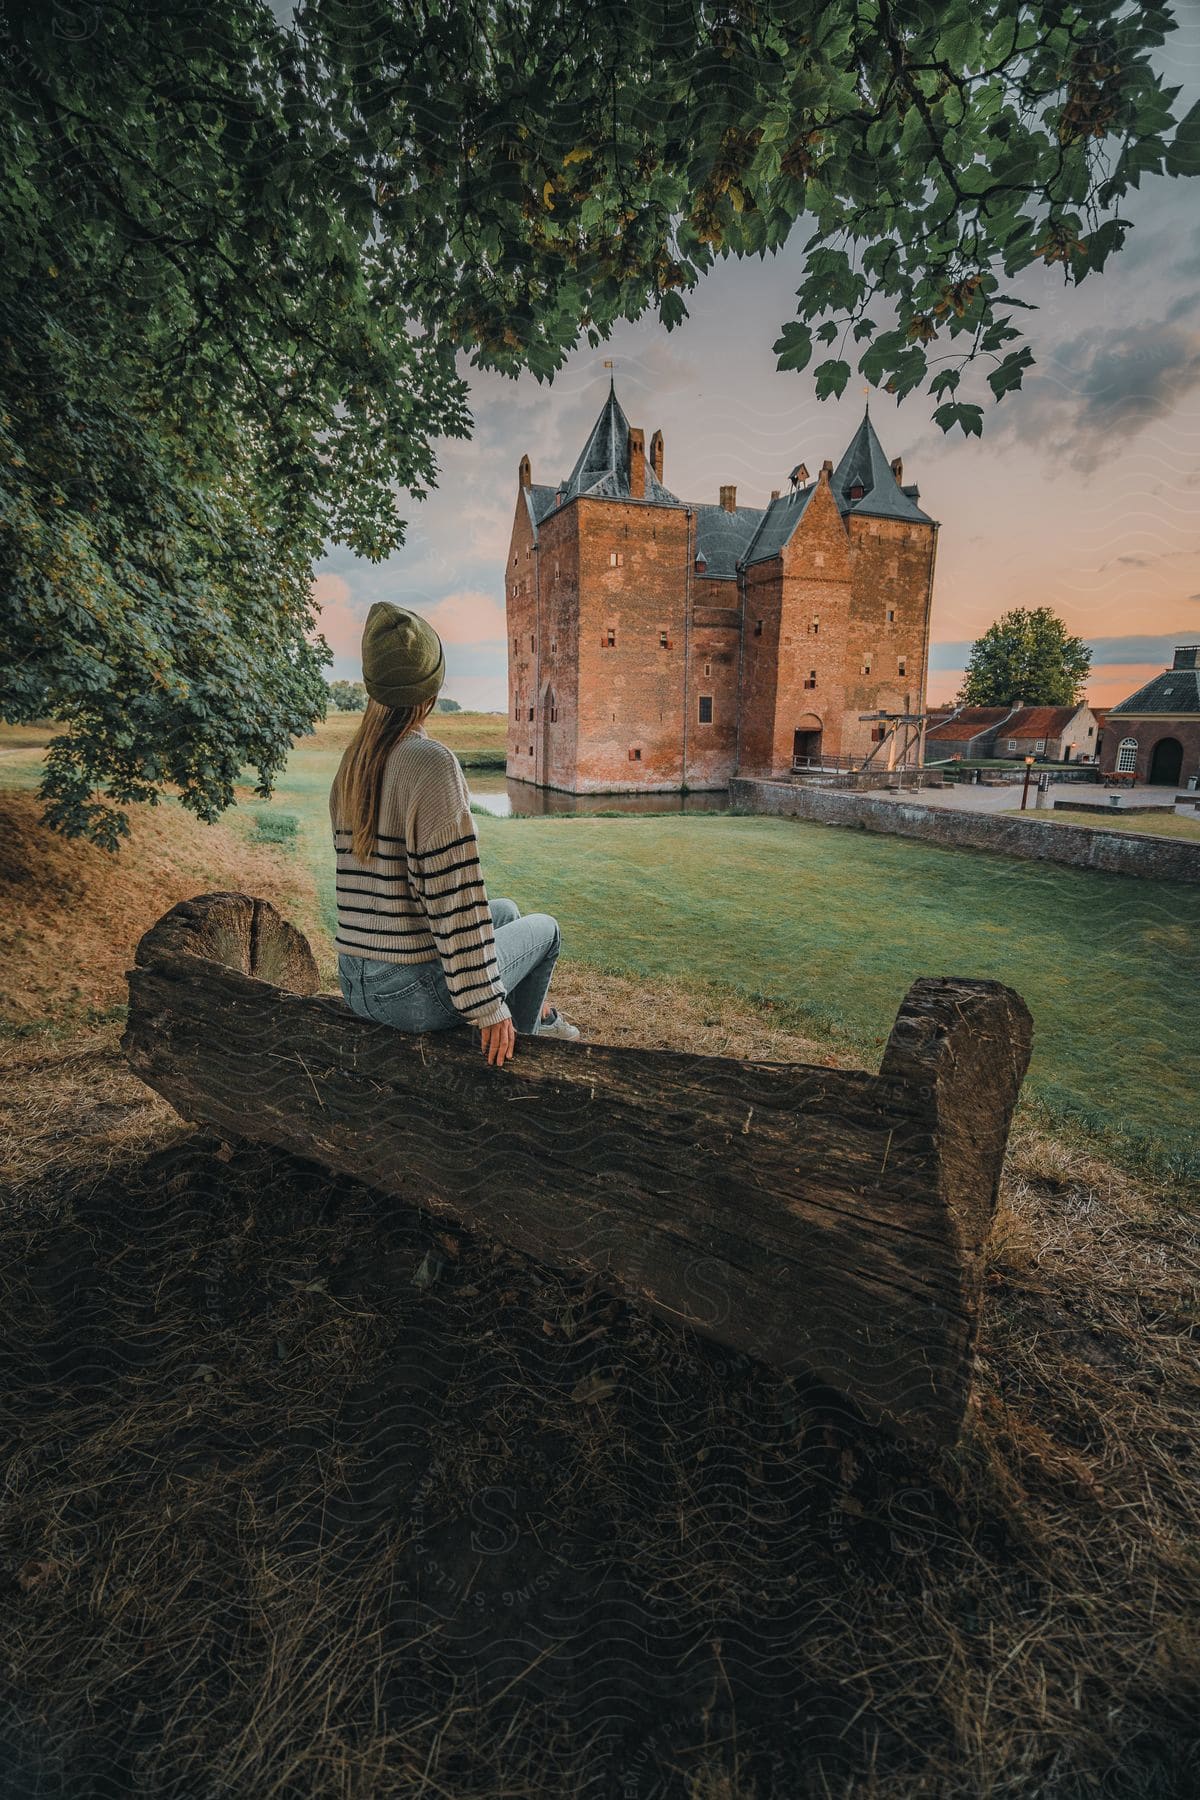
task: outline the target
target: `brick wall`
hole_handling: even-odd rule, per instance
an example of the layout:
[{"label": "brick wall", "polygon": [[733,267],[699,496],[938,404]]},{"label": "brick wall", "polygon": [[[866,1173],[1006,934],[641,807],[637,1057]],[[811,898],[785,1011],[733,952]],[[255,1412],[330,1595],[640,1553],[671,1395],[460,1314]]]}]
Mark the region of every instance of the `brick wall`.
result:
[{"label": "brick wall", "polygon": [[1163,739],[1173,739],[1182,746],[1182,761],[1178,785],[1185,786],[1190,777],[1200,772],[1200,718],[1124,718],[1110,713],[1104,727],[1100,758],[1101,770],[1110,771],[1116,769],[1120,745],[1125,738],[1136,739],[1137,749],[1134,763],[1136,778],[1140,783],[1150,781],[1156,747]]},{"label": "brick wall", "polygon": [[578,697],[577,792],[628,788],[676,790],[683,781],[684,634],[685,602],[692,551],[688,517],[682,509],[632,502],[579,499],[570,510],[578,514]]},{"label": "brick wall", "polygon": [[1200,844],[1145,835],[925,806],[791,783],[738,778],[731,783],[731,801],[735,807],[759,814],[788,817],[920,839],[945,846],[970,848],[1135,876],[1200,884]]},{"label": "brick wall", "polygon": [[845,705],[839,735],[839,749],[862,756],[871,749],[873,725],[859,722],[859,714],[881,710],[893,712],[921,710],[924,697],[935,528],[926,524],[852,516],[847,520],[852,557],[852,590],[847,623]]}]

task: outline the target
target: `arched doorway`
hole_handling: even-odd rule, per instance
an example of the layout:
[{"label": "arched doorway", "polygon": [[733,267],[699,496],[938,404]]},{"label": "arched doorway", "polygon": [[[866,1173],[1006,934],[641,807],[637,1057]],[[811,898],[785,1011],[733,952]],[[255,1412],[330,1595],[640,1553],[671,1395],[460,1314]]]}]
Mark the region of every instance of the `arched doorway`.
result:
[{"label": "arched doorway", "polygon": [[1183,753],[1182,742],[1172,737],[1164,737],[1155,744],[1151,759],[1149,778],[1150,784],[1177,786],[1181,780]]},{"label": "arched doorway", "polygon": [[821,762],[822,720],[812,712],[801,715],[794,728],[793,741],[793,764],[801,763],[807,765]]}]

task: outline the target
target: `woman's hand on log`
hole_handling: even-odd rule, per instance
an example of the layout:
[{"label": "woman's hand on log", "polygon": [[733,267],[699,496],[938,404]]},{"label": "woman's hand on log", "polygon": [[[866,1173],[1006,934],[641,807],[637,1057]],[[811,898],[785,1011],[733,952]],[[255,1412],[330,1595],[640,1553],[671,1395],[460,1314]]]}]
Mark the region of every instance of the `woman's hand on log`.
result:
[{"label": "woman's hand on log", "polygon": [[482,1047],[489,1063],[500,1066],[515,1053],[515,1028],[511,1019],[503,1019],[493,1024],[481,1027]]}]

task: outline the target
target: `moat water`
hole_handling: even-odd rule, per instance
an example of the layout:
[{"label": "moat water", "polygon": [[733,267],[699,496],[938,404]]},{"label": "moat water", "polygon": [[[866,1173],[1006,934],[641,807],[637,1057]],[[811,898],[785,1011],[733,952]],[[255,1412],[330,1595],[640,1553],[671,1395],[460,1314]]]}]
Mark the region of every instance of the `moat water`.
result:
[{"label": "moat water", "polygon": [[728,790],[686,793],[615,793],[578,795],[545,788],[500,776],[474,775],[468,770],[466,774],[472,803],[496,816],[582,815],[613,812],[632,815],[695,813],[723,813],[729,810]]}]

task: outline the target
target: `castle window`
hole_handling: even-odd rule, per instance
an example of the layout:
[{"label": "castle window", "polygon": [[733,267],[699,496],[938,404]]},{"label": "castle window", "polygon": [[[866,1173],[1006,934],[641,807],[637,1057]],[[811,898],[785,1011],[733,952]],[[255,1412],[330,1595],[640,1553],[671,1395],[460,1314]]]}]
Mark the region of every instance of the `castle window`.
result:
[{"label": "castle window", "polygon": [[759,618],[756,622],[754,629],[754,635],[761,637],[763,633],[763,620]]},{"label": "castle window", "polygon": [[560,565],[556,562],[554,566],[554,579],[557,581],[560,577]]},{"label": "castle window", "polygon": [[819,617],[814,616],[810,625],[810,635],[819,635]]},{"label": "castle window", "polygon": [[534,749],[533,745],[530,745],[528,751],[529,756],[532,757],[534,753]]},{"label": "castle window", "polygon": [[862,675],[870,675],[872,667],[871,661],[868,657],[862,664]]},{"label": "castle window", "polygon": [[815,688],[817,684],[817,671],[814,669],[809,672],[808,676],[803,683],[803,687],[807,689]]},{"label": "castle window", "polygon": [[514,718],[519,720],[521,711],[520,703],[518,698],[514,711]]},{"label": "castle window", "polygon": [[514,654],[519,650],[519,637],[514,633],[513,644]]},{"label": "castle window", "polygon": [[531,722],[535,718],[535,710],[532,706],[528,708],[528,717]]},{"label": "castle window", "polygon": [[556,706],[552,706],[550,710],[550,720],[552,723],[557,722],[558,713]]},{"label": "castle window", "polygon": [[870,735],[873,742],[883,742],[886,736],[886,728],[881,724],[874,727]]},{"label": "castle window", "polygon": [[713,699],[711,695],[700,695],[698,702],[698,717],[699,723],[713,723]]},{"label": "castle window", "polygon": [[704,675],[707,677],[711,675],[711,663],[706,660],[704,664]]},{"label": "castle window", "polygon": [[606,631],[605,637],[602,640],[602,647],[615,647],[615,628],[609,627]]},{"label": "castle window", "polygon": [[623,565],[623,552],[615,550],[610,552],[609,559],[609,563],[610,567],[619,567]]},{"label": "castle window", "polygon": [[535,636],[531,634],[530,639],[530,646],[531,654],[535,649]]},{"label": "castle window", "polygon": [[849,497],[852,501],[861,499],[865,493],[865,488],[862,483],[858,482],[852,484],[849,490]]},{"label": "castle window", "polygon": [[888,608],[886,611],[886,622],[890,624],[895,622],[896,614],[894,608]]},{"label": "castle window", "polygon": [[557,648],[557,640],[551,640],[550,645],[550,651],[551,655],[556,654]]},{"label": "castle window", "polygon": [[629,760],[636,761],[641,761],[641,747],[631,747],[629,750]]},{"label": "castle window", "polygon": [[669,639],[667,631],[660,629],[659,636],[659,646],[665,648],[669,648]]},{"label": "castle window", "polygon": [[898,659],[897,666],[898,675],[902,677],[906,675],[906,664],[907,660],[904,656]]}]

